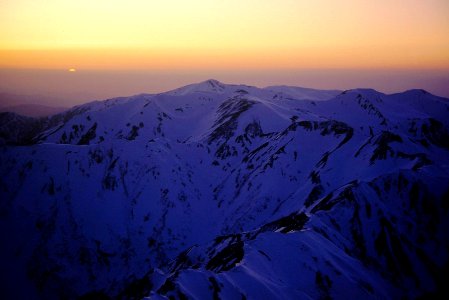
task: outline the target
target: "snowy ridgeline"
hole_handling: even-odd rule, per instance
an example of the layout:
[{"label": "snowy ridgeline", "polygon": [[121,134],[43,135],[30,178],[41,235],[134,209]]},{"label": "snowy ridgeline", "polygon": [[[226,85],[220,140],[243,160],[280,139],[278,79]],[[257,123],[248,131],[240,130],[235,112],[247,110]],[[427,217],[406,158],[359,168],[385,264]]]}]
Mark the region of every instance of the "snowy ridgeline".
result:
[{"label": "snowy ridgeline", "polygon": [[325,91],[283,86],[260,88],[242,85],[229,85],[210,80],[165,93],[153,95],[146,94],[89,103],[48,118],[34,119],[6,113],[0,114],[0,255],[1,263],[0,294],[2,299],[117,298],[275,299],[334,298],[341,299],[431,297],[448,290],[443,285],[449,273],[449,101],[418,89],[388,96],[373,90]]}]

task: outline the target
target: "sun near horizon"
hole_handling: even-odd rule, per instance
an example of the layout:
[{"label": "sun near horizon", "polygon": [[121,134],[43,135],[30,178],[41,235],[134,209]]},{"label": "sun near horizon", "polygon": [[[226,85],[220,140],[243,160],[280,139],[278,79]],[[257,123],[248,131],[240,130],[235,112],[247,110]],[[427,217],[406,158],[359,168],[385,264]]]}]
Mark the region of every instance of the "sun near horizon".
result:
[{"label": "sun near horizon", "polygon": [[48,0],[2,0],[0,6],[0,93],[33,94],[55,97],[75,105],[89,100],[148,92],[160,92],[209,78],[216,78],[224,82],[242,83],[260,86],[283,84],[325,89],[344,89],[368,87],[384,92],[398,92],[413,88],[422,88],[449,98],[449,0],[381,0],[377,1],[359,0],[330,1],[266,0],[193,0],[189,1],[105,0],[90,1]]}]

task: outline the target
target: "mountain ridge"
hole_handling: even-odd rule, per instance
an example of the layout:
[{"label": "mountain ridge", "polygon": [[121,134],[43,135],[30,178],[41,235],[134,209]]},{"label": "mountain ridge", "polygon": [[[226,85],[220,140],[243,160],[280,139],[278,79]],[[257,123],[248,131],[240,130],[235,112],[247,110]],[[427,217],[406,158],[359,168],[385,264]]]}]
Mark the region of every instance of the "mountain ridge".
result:
[{"label": "mountain ridge", "polygon": [[2,250],[0,257],[9,261],[4,271],[6,296],[19,296],[18,283],[31,287],[27,298],[76,298],[84,295],[120,298],[225,298],[345,298],[349,295],[366,298],[416,297],[444,292],[442,276],[447,273],[449,169],[448,100],[418,90],[389,95],[366,89],[333,92],[327,101],[330,92],[288,87],[264,88],[225,84],[209,80],[160,94],[144,94],[88,103],[49,118],[30,119],[0,113],[0,137],[3,141],[0,151],[1,192],[0,225],[10,230],[1,234],[2,244],[8,243],[12,247]]}]

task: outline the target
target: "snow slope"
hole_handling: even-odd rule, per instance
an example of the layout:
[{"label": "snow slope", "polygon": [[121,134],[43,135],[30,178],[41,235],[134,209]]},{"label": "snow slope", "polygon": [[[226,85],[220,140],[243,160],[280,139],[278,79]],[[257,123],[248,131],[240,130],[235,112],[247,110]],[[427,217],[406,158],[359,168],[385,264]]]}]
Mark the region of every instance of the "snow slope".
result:
[{"label": "snow slope", "polygon": [[323,91],[283,86],[260,88],[243,85],[231,85],[210,80],[159,94],[146,94],[89,103],[52,117],[35,119],[0,113],[0,220],[1,294],[5,299],[112,298],[211,298],[230,299],[361,298],[405,298],[425,297],[444,292],[443,279],[448,274],[449,244],[449,101],[418,89],[388,96],[373,90]]}]

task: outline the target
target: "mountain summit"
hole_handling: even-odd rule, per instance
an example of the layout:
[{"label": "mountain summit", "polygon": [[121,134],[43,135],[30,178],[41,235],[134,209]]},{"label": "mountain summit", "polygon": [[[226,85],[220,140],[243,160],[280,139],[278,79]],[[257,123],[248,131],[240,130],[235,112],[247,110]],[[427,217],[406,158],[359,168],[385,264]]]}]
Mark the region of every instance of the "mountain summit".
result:
[{"label": "mountain summit", "polygon": [[0,245],[1,273],[0,294],[3,299],[91,299],[191,298],[244,299],[361,298],[366,299],[427,298],[447,294],[444,284],[449,272],[449,100],[418,90],[389,95],[372,90],[326,91],[284,86],[261,88],[243,85],[227,85],[212,79],[160,94],[148,94],[88,103],[50,117],[35,119],[8,113],[0,113]]},{"label": "mountain summit", "polygon": [[199,83],[192,84],[176,89],[170,92],[168,92],[169,94],[180,95],[184,95],[196,92],[209,92],[220,93],[225,91],[225,90],[228,86],[214,79],[210,79]]}]

